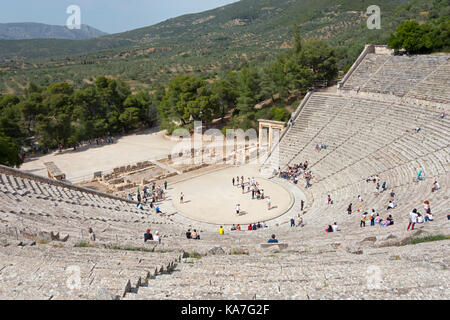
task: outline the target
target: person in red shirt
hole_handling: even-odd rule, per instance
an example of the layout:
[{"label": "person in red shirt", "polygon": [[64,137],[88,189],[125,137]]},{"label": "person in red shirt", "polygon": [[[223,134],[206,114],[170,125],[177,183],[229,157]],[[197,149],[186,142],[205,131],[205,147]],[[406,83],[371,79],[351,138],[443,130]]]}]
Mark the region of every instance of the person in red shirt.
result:
[{"label": "person in red shirt", "polygon": [[251,223],[248,227],[248,231],[252,231],[252,226]]}]

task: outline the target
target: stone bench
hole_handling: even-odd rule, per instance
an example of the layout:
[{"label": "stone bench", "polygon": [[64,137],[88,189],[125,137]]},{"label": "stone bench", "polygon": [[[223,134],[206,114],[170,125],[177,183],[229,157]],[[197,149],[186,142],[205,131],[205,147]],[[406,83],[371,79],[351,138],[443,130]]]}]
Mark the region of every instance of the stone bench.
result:
[{"label": "stone bench", "polygon": [[269,248],[274,246],[278,246],[280,250],[281,249],[285,249],[289,246],[288,245],[287,243],[261,243],[260,246],[262,248]]}]

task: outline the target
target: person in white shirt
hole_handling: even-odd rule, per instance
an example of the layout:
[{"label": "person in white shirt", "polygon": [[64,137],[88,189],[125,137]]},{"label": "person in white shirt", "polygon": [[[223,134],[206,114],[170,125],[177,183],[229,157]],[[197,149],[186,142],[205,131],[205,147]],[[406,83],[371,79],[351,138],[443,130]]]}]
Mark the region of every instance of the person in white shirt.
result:
[{"label": "person in white shirt", "polygon": [[336,222],[332,225],[332,229],[334,233],[335,232],[340,231],[340,230]]},{"label": "person in white shirt", "polygon": [[417,222],[417,209],[414,208],[411,212],[410,214],[408,227],[407,230],[408,232],[409,230],[409,228],[412,227],[411,230],[414,230],[414,227]]},{"label": "person in white shirt", "polygon": [[417,217],[417,223],[420,224],[424,222],[424,220],[423,216],[419,213]]},{"label": "person in white shirt", "polygon": [[241,214],[240,213],[240,205],[238,204],[236,204],[235,209],[237,215]]},{"label": "person in white shirt", "polygon": [[393,200],[395,201],[390,201],[389,206],[388,204],[387,210],[392,209],[394,209],[397,205],[397,200]]},{"label": "person in white shirt", "polygon": [[154,237],[153,235],[153,240],[156,241],[160,242],[161,239],[158,231],[156,231]]},{"label": "person in white shirt", "polygon": [[272,209],[271,208],[271,204],[272,202],[270,198],[271,197],[267,197],[266,199],[268,207],[268,210]]}]

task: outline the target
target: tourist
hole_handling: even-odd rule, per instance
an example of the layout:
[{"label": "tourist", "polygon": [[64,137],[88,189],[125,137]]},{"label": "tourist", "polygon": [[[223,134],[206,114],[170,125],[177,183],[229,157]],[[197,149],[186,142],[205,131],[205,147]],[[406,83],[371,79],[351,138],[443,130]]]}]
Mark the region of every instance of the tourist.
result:
[{"label": "tourist", "polygon": [[423,206],[426,214],[427,213],[431,213],[431,211],[430,204],[428,200],[426,200],[425,202],[424,200],[424,204]]},{"label": "tourist", "polygon": [[350,203],[347,209],[348,214],[351,215],[352,211],[352,203]]},{"label": "tourist", "polygon": [[385,220],[381,220],[380,222],[380,226],[385,226],[383,227],[388,226],[390,225],[390,221],[388,218]]},{"label": "tourist", "polygon": [[277,241],[275,234],[272,234],[271,238],[268,240],[268,243],[278,243],[278,239]]},{"label": "tourist", "polygon": [[235,178],[233,176],[232,181],[233,187],[235,184]]},{"label": "tourist", "polygon": [[297,220],[297,227],[302,227],[303,225],[303,219],[301,215],[299,214],[298,213]]},{"label": "tourist", "polygon": [[241,184],[242,194],[246,193],[245,192],[245,186],[243,181]]},{"label": "tourist", "polygon": [[327,199],[328,205],[332,204],[331,196],[329,195],[328,194]]},{"label": "tourist", "polygon": [[268,210],[271,210],[271,205],[272,201],[270,197],[267,197],[266,203],[267,201]]},{"label": "tourist", "polygon": [[233,224],[232,228],[231,226],[231,231],[236,231],[236,226]]},{"label": "tourist", "polygon": [[307,188],[311,187],[310,180],[310,178],[308,177],[305,178],[306,183],[305,188]]},{"label": "tourist", "polygon": [[340,230],[336,222],[333,222],[335,223],[331,226],[332,228],[332,232],[335,232],[340,231]]},{"label": "tourist", "polygon": [[390,197],[392,200],[395,198],[395,194],[394,190],[391,190]]},{"label": "tourist", "polygon": [[89,228],[88,231],[89,236],[89,240],[92,242],[95,242],[96,241],[96,237],[95,233],[94,233],[92,228]]},{"label": "tourist", "polygon": [[197,233],[196,229],[194,229],[191,235],[192,239],[196,240],[200,240],[200,235]]},{"label": "tourist", "polygon": [[137,205],[137,209],[143,210],[143,207],[140,201],[139,201]]},{"label": "tourist", "polygon": [[372,209],[372,211],[370,215],[370,226],[374,226],[375,224],[375,219],[376,213],[375,209]]},{"label": "tourist", "polygon": [[184,195],[181,191],[180,198],[180,203],[183,204],[184,202]]},{"label": "tourist", "polygon": [[161,238],[158,231],[156,231],[154,236],[153,239],[155,241],[159,241],[157,242],[161,243]]},{"label": "tourist", "polygon": [[236,204],[235,208],[236,214],[237,215],[241,214],[240,213],[240,204]]},{"label": "tourist", "polygon": [[223,226],[220,226],[219,231],[219,235],[224,235],[224,230]]},{"label": "tourist", "polygon": [[392,225],[394,224],[394,220],[392,216],[393,215],[389,215],[386,219],[388,222],[387,226],[388,225]]},{"label": "tourist", "polygon": [[437,181],[434,181],[432,185],[431,192],[434,192],[440,189],[440,187]]},{"label": "tourist", "polygon": [[416,182],[418,182],[422,180],[423,180],[423,174],[422,170],[420,170],[417,175],[416,180]]},{"label": "tourist", "polygon": [[239,223],[236,228],[236,231],[241,231],[241,227]]},{"label": "tourist", "polygon": [[145,234],[144,232],[144,242],[145,242],[149,240],[153,240],[153,237],[151,233],[150,234],[150,229],[148,229],[147,229]]},{"label": "tourist", "polygon": [[304,201],[302,198],[301,203],[301,211],[303,211],[304,207]]},{"label": "tourist", "polygon": [[158,204],[155,208],[155,213],[157,214],[162,213],[162,212],[159,207],[159,206]]},{"label": "tourist", "polygon": [[414,208],[411,212],[409,218],[409,223],[407,229],[408,232],[410,228],[411,227],[412,227],[411,230],[414,230],[414,227],[417,221],[417,209]]},{"label": "tourist", "polygon": [[252,226],[252,231],[256,231],[257,230],[257,226],[255,222]]},{"label": "tourist", "polygon": [[296,219],[292,218],[290,220],[290,227],[295,227],[295,220]]},{"label": "tourist", "polygon": [[424,219],[423,216],[419,213],[417,213],[417,220],[416,220],[418,224],[420,224],[424,223]]},{"label": "tourist", "polygon": [[164,181],[164,189],[167,190],[168,183],[166,182],[168,181]]},{"label": "tourist", "polygon": [[387,210],[391,209],[395,209],[397,205],[397,200],[393,200],[395,201],[389,201],[389,203],[387,209]]},{"label": "tourist", "polygon": [[425,220],[425,222],[430,222],[434,220],[433,215],[430,213],[426,213]]},{"label": "tourist", "polygon": [[367,216],[367,212],[364,212],[362,216],[361,215],[360,227],[365,227],[366,220]]},{"label": "tourist", "polygon": [[331,225],[327,225],[329,226],[325,229],[325,232],[329,233],[334,231],[333,230],[333,229]]},{"label": "tourist", "polygon": [[380,192],[380,184],[378,183],[377,182],[375,190],[375,194],[378,195]]},{"label": "tourist", "polygon": [[192,239],[192,234],[190,229],[188,229],[188,231],[186,233],[186,238],[188,239]]},{"label": "tourist", "polygon": [[360,202],[361,204],[363,201],[363,200],[361,196],[362,195],[358,195],[358,199]]}]

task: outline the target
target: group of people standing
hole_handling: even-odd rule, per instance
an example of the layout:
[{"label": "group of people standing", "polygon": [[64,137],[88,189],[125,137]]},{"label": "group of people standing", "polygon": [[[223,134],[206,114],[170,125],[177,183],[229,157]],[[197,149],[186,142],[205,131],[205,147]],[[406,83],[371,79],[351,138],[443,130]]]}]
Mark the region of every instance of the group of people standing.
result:
[{"label": "group of people standing", "polygon": [[[245,182],[244,176],[238,177],[232,177],[232,182],[233,186],[236,186],[241,188],[243,194],[251,192],[252,199],[262,200],[266,200],[269,211],[272,207],[272,201],[270,197],[264,194],[264,189],[262,189],[260,184],[256,181],[254,177],[250,178],[250,177],[247,178],[247,182]],[[240,204],[235,204],[235,212],[238,217],[241,213],[241,209]],[[247,191],[244,190],[247,188]]]},{"label": "group of people standing", "polygon": [[[136,192],[137,208],[144,211],[144,205],[149,204],[150,209],[154,210],[156,214],[157,213],[162,213],[161,209],[157,203],[159,201],[164,201],[166,198],[166,192],[168,184],[167,181],[164,181],[164,187],[158,186],[153,182],[151,190],[146,185],[142,191],[142,194],[138,187]],[[133,194],[129,194],[128,199],[133,201],[134,199]]]},{"label": "group of people standing", "polygon": [[305,188],[307,188],[311,187],[312,171],[308,169],[308,161],[303,162],[305,163],[296,164],[292,166],[288,166],[286,171],[282,171],[280,167],[279,170],[279,177],[282,178],[287,179],[291,181],[295,184],[297,184],[299,180],[299,177],[303,177],[305,180]]}]

